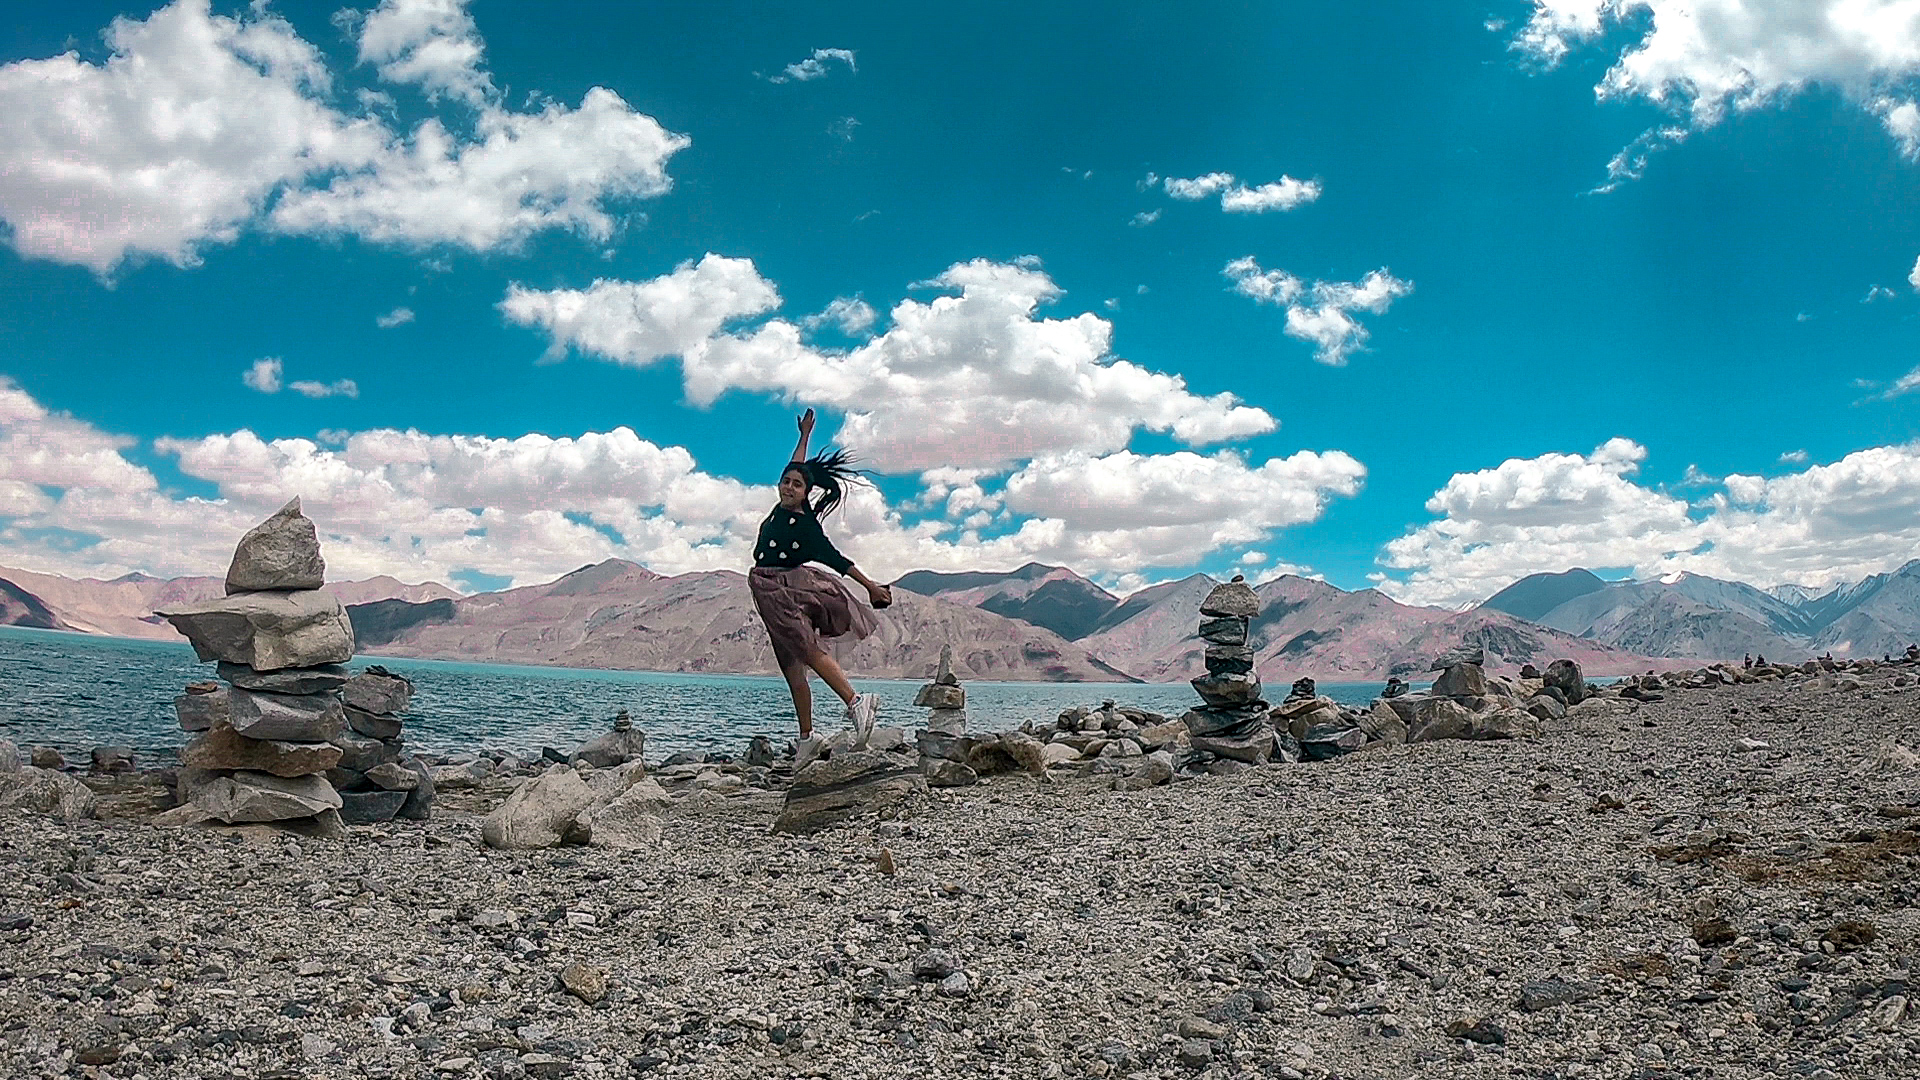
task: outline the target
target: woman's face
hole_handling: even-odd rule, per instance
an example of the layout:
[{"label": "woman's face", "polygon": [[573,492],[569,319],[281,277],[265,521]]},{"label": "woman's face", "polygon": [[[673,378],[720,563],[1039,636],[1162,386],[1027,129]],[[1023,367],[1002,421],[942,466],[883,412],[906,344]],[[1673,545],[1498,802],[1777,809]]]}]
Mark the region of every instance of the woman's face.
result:
[{"label": "woman's face", "polygon": [[804,509],[808,485],[797,470],[788,470],[783,472],[778,485],[778,497],[780,506],[786,510],[795,511]]}]

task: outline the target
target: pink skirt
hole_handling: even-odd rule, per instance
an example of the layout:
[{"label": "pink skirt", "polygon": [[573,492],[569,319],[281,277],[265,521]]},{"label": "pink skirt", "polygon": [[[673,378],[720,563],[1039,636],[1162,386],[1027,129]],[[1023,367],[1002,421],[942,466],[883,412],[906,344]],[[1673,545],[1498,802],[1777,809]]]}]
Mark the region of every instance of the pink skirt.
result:
[{"label": "pink skirt", "polygon": [[755,567],[749,573],[750,593],[768,631],[778,665],[783,670],[802,662],[825,647],[825,639],[848,637],[857,640],[870,636],[878,627],[878,619],[868,606],[857,601],[837,577],[810,565],[789,568]]}]

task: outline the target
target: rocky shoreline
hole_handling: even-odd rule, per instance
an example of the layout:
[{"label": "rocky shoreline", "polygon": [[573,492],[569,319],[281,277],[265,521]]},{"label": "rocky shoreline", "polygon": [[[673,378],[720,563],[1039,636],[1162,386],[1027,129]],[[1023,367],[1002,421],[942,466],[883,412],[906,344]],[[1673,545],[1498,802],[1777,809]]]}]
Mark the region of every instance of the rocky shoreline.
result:
[{"label": "rocky shoreline", "polygon": [[731,1076],[1709,1076],[1906,1077],[1920,1070],[1920,1026],[1908,1006],[1920,919],[1920,760],[1908,749],[1920,705],[1909,665],[1860,670],[1786,669],[1749,683],[1697,670],[1609,690],[1528,738],[1379,745],[1323,761],[1245,766],[1135,789],[1103,773],[1060,767],[1003,774],[960,789],[912,787],[882,809],[806,835],[774,833],[784,795],[748,782],[745,761],[646,769],[653,830],[639,844],[494,850],[480,828],[535,767],[443,785],[432,819],[350,827],[343,839],[297,838],[264,826],[175,830],[150,824],[164,789],[139,773],[90,778],[98,817],[65,821],[15,805],[0,810],[0,1071],[9,1076],[330,1077]]}]

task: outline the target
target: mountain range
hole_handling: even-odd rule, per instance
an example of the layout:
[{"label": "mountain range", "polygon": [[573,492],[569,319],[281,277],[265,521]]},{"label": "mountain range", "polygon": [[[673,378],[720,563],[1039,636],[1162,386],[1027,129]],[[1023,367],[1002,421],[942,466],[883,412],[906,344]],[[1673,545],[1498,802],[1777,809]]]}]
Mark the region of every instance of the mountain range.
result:
[{"label": "mountain range", "polygon": [[[1920,635],[1920,559],[1892,572],[1821,590],[1786,585],[1765,590],[1695,574],[1644,582],[1609,582],[1584,569],[1530,575],[1464,612],[1402,604],[1373,589],[1350,591],[1289,574],[1255,586],[1263,606],[1250,635],[1262,676],[1275,686],[1304,674],[1327,682],[1423,675],[1432,656],[1463,641],[1484,647],[1492,670],[1570,657],[1595,676],[1643,670],[1664,661],[1737,660],[1747,653],[1794,660],[1819,652],[1876,656],[1900,651]],[[717,571],[664,576],[633,563],[609,559],[540,585],[464,596],[437,582],[410,586],[388,577],[327,585],[347,606],[363,651],[385,655],[641,670],[762,673],[774,670],[770,648],[740,573]],[[1201,674],[1202,646],[1194,637],[1200,603],[1215,581],[1198,574],[1119,597],[1068,568],[1032,563],[1010,572],[910,573],[895,581],[895,606],[881,614],[881,632],[841,653],[849,670],[874,677],[924,678],[933,672],[941,645],[953,644],[960,677],[1005,680],[1178,680]],[[153,609],[221,595],[220,577],[75,579],[0,569],[0,623],[162,639],[175,634]]]},{"label": "mountain range", "polygon": [[1525,577],[1487,599],[1480,607],[1518,616],[1557,630],[1645,655],[1732,661],[1749,654],[1780,659],[1825,652],[1849,656],[1879,656],[1899,653],[1920,638],[1920,558],[1893,571],[1820,590],[1790,585],[1764,589],[1689,573],[1652,581],[1607,582],[1583,569]]}]

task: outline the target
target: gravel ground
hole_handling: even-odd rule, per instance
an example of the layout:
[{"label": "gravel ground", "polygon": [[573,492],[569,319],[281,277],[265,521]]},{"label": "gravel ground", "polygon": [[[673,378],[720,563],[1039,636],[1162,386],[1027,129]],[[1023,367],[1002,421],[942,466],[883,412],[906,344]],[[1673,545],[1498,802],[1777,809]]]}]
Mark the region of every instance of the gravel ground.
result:
[{"label": "gravel ground", "polygon": [[1827,679],[1668,692],[1660,703],[1616,702],[1612,715],[1557,722],[1537,741],[1408,745],[1122,794],[1089,779],[1042,785],[1022,776],[923,797],[899,817],[800,839],[769,834],[778,794],[690,795],[669,816],[659,851],[490,852],[478,840],[478,818],[507,788],[445,793],[431,823],[355,828],[344,842],[147,826],[138,783],[106,790],[107,820],[70,824],[0,813],[0,1075],[11,1077],[789,1077],[1562,1077],[1697,1076],[1912,1077],[1920,1074],[1920,1019],[1906,1009],[1920,919],[1920,769],[1888,743],[1914,737],[1920,692],[1868,676],[1849,691]]}]

